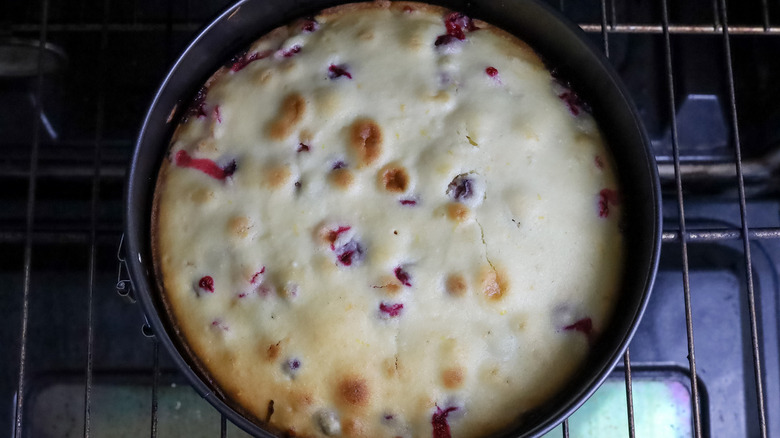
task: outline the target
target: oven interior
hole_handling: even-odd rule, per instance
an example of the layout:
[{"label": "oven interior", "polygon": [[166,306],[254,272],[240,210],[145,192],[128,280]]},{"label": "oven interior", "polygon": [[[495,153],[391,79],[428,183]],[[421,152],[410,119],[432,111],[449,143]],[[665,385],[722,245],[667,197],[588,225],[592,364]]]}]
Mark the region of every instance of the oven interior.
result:
[{"label": "oven interior", "polygon": [[[121,254],[123,194],[126,168],[143,114],[168,67],[203,25],[230,4],[228,0],[104,1],[99,0],[0,2],[0,223],[0,345],[5,354],[0,366],[0,434],[16,437],[246,436],[199,398],[160,347],[134,300]],[[766,0],[667,2],[663,0],[549,0],[605,51],[635,100],[651,139],[663,185],[664,235],[660,268],[647,312],[623,361],[596,395],[548,436],[605,437],[780,437],[780,277],[780,196],[780,24],[780,4]]]}]

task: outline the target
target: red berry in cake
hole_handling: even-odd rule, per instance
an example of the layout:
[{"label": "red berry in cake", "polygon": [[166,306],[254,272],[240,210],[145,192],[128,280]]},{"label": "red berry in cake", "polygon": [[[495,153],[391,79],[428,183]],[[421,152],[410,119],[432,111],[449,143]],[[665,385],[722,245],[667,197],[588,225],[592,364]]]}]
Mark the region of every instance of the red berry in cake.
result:
[{"label": "red berry in cake", "polygon": [[332,170],[335,170],[345,168],[347,167],[347,163],[343,161],[339,160],[335,162],[334,162],[332,166]]},{"label": "red berry in cake", "polygon": [[447,419],[449,413],[458,409],[457,407],[449,407],[443,410],[440,407],[436,406],[436,412],[432,416],[431,423],[433,427],[433,431],[432,438],[451,438],[450,428]]},{"label": "red berry in cake", "polygon": [[218,166],[215,162],[209,159],[199,159],[193,158],[186,152],[188,151],[182,149],[177,152],[174,158],[174,164],[180,167],[192,168],[200,171],[218,180],[223,180],[233,175],[237,168],[235,160],[233,160],[223,168]]},{"label": "red berry in cake", "polygon": [[411,280],[411,276],[400,266],[395,268],[394,273],[399,282],[403,285],[408,287],[412,286]]},{"label": "red berry in cake", "polygon": [[254,284],[258,283],[261,279],[262,274],[264,274],[266,268],[263,266],[260,271],[255,272],[250,280],[250,284]]},{"label": "red berry in cake", "polygon": [[445,17],[445,26],[447,30],[447,34],[452,36],[460,40],[464,40],[467,32],[470,32],[478,29],[474,24],[471,18],[460,12],[452,12]]},{"label": "red berry in cake", "polygon": [[343,65],[337,65],[331,64],[328,69],[328,78],[332,80],[344,76],[352,80],[352,76],[347,70],[347,66],[342,64]]},{"label": "red berry in cake", "polygon": [[380,312],[386,317],[390,318],[399,316],[403,308],[404,307],[402,303],[389,303],[381,302],[379,308]]},{"label": "red berry in cake", "polygon": [[492,78],[497,78],[498,76],[498,70],[494,67],[490,66],[486,68],[485,71],[488,76]]},{"label": "red berry in cake", "polygon": [[212,322],[212,327],[220,329],[224,331],[229,331],[229,326],[225,323],[222,321],[218,319],[217,319]]},{"label": "red berry in cake", "polygon": [[602,157],[598,155],[594,156],[594,162],[595,166],[599,169],[603,169],[604,167],[604,163]]},{"label": "red berry in cake", "polygon": [[297,375],[301,366],[301,361],[296,358],[291,358],[287,360],[282,364],[282,371],[290,377],[293,378]]},{"label": "red berry in cake", "polygon": [[599,217],[605,218],[609,216],[610,211],[609,206],[612,205],[619,205],[620,201],[618,193],[614,190],[605,188],[599,192],[598,201],[598,211]]},{"label": "red berry in cake", "polygon": [[338,262],[345,266],[350,266],[354,263],[359,263],[364,257],[364,250],[360,244],[353,239],[342,246],[335,249]]},{"label": "red berry in cake", "polygon": [[330,248],[335,251],[336,248],[335,245],[340,236],[350,230],[352,228],[349,226],[340,226],[333,230],[327,231],[325,238],[330,244]]},{"label": "red berry in cake", "polygon": [[569,331],[576,331],[581,333],[590,338],[592,334],[593,327],[591,318],[587,317],[579,320],[569,325],[564,327],[564,330]]},{"label": "red berry in cake", "polygon": [[305,152],[309,152],[310,150],[310,146],[307,145],[301,142],[301,144],[300,142],[296,151],[298,153]]},{"label": "red berry in cake", "polygon": [[261,52],[244,53],[240,55],[235,56],[231,61],[231,65],[230,70],[235,73],[245,68],[249,64],[254,61],[268,57],[272,53],[269,51],[265,51]]},{"label": "red berry in cake", "polygon": [[204,276],[199,280],[198,284],[200,288],[211,293],[214,293],[214,281],[212,277],[210,276]]},{"label": "red berry in cake", "polygon": [[582,109],[583,103],[579,96],[572,90],[568,90],[558,95],[561,100],[565,102],[570,112],[574,116],[578,116]]},{"label": "red berry in cake", "polygon": [[299,45],[295,45],[287,49],[283,50],[280,51],[280,55],[284,58],[289,58],[295,55],[301,51],[301,46]]},{"label": "red berry in cake", "polygon": [[455,201],[463,201],[471,198],[474,194],[473,180],[465,173],[456,176],[448,186],[446,193]]},{"label": "red berry in cake", "polygon": [[319,27],[319,23],[312,17],[308,17],[303,20],[301,27],[302,32],[306,33],[310,33],[316,31]]},{"label": "red berry in cake", "polygon": [[456,42],[459,42],[460,40],[454,36],[447,34],[443,35],[438,36],[434,43],[434,46],[437,47],[442,46],[446,46]]},{"label": "red berry in cake", "polygon": [[416,206],[418,201],[414,199],[402,199],[398,201],[400,202],[400,204],[404,206]]},{"label": "red berry in cake", "polygon": [[194,116],[198,118],[206,117],[207,115],[205,108],[205,101],[207,93],[207,88],[204,86],[199,89],[194,98],[184,117],[185,121],[190,117]]}]

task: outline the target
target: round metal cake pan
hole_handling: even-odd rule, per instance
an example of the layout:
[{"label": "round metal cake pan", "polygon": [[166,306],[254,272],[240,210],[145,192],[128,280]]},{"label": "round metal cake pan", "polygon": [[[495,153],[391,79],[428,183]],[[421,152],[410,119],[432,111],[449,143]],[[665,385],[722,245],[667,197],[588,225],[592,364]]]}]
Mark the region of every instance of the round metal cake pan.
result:
[{"label": "round metal cake pan", "polygon": [[[581,30],[547,5],[535,0],[429,1],[485,21],[513,33],[531,45],[550,67],[556,69],[589,105],[604,134],[615,162],[622,193],[624,216],[623,228],[627,247],[621,292],[612,319],[580,369],[562,390],[538,408],[526,414],[498,436],[505,437],[529,437],[542,435],[570,415],[593,394],[622,357],[646,307],[657,270],[662,226],[659,181],[654,157],[636,109],[618,76],[606,59]],[[157,285],[152,264],[150,231],[152,203],[158,170],[165,155],[174,130],[192,98],[209,76],[244,47],[269,31],[298,17],[312,15],[322,9],[346,2],[322,0],[242,0],[227,9],[201,31],[172,67],[160,86],[147,112],[135,146],[127,180],[125,227],[126,258],[134,291],[156,336],[199,394],[236,425],[258,437],[279,436],[273,430],[263,428],[222,395],[177,336],[167,316]]]}]

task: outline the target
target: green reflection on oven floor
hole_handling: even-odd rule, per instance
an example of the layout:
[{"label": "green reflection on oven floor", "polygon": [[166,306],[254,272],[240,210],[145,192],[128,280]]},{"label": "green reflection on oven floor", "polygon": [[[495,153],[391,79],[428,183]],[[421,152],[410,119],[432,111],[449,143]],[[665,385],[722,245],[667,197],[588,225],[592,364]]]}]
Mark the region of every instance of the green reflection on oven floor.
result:
[{"label": "green reflection on oven floor", "polygon": [[[691,436],[691,418],[690,393],[687,387],[678,381],[672,380],[633,380],[633,394],[635,429],[637,437],[686,438]],[[578,438],[590,437],[607,438],[623,438],[628,436],[628,423],[625,382],[617,380],[608,380],[569,420],[570,436]],[[562,437],[562,427],[560,425],[543,438],[555,438]]]}]

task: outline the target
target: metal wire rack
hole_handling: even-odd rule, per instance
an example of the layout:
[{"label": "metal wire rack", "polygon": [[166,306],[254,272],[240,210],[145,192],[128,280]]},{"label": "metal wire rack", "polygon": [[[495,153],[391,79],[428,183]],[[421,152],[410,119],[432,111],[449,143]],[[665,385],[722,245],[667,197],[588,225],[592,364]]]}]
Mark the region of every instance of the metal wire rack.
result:
[{"label": "metal wire rack", "polygon": [[[116,217],[103,211],[107,202],[117,200],[132,142],[132,132],[140,120],[140,110],[123,135],[106,138],[108,117],[115,112],[111,89],[129,85],[113,83],[109,72],[112,52],[118,51],[113,36],[151,34],[164,40],[163,64],[148,76],[159,78],[180,44],[201,27],[209,17],[227,4],[223,1],[216,5],[195,4],[188,0],[168,0],[159,16],[147,17],[135,1],[120,5],[108,2],[82,2],[71,9],[63,2],[41,0],[13,12],[20,16],[9,23],[0,23],[0,35],[35,37],[38,42],[37,71],[31,84],[33,107],[26,151],[14,155],[15,148],[0,164],[0,177],[11,182],[20,194],[15,205],[23,221],[7,219],[0,220],[0,244],[12,255],[21,254],[21,296],[18,308],[8,312],[20,312],[8,358],[17,365],[13,374],[15,399],[11,425],[14,437],[24,437],[28,421],[25,408],[31,375],[30,348],[40,341],[31,329],[31,303],[36,275],[34,263],[35,253],[68,244],[86,253],[85,292],[86,319],[80,373],[83,379],[83,437],[92,436],[96,343],[102,335],[96,324],[95,303],[99,295],[98,280],[101,262],[110,259],[121,232]],[[726,0],[713,0],[708,6],[701,2],[700,23],[671,23],[667,0],[656,1],[658,19],[648,22],[621,21],[633,5],[615,0],[591,1],[597,19],[580,23],[580,28],[600,39],[605,54],[610,57],[613,38],[622,35],[654,35],[662,39],[663,54],[659,68],[665,79],[662,104],[667,108],[671,137],[672,156],[658,154],[659,170],[667,190],[664,200],[677,206],[677,220],[663,233],[664,256],[681,259],[680,279],[684,290],[679,305],[684,306],[691,398],[692,436],[709,436],[702,411],[699,376],[696,358],[688,247],[706,242],[741,241],[745,277],[741,279],[746,297],[750,346],[749,359],[755,376],[756,416],[750,420],[761,438],[768,436],[760,329],[758,322],[751,247],[756,242],[780,238],[780,226],[749,227],[746,182],[769,177],[775,170],[766,162],[752,158],[743,160],[732,48],[733,35],[780,39],[780,28],[772,25],[768,0],[756,2],[758,22],[731,26]],[[681,155],[678,135],[676,79],[673,38],[703,36],[719,37],[722,43],[722,71],[713,73],[726,77],[727,121],[731,129],[732,160],[704,161]],[[90,102],[91,131],[59,141],[47,132],[45,96],[49,79],[45,73],[46,47],[53,40],[60,41],[69,35],[84,35],[97,42],[90,47],[94,52],[78,58],[92,60],[94,100]],[[736,189],[739,227],[689,229],[685,213],[686,179],[699,177],[709,181],[719,180]],[[38,217],[47,200],[39,198],[42,183],[48,186],[78,179],[85,193],[81,220],[64,226]],[[151,378],[149,436],[158,437],[158,396],[163,365],[158,343],[147,327],[144,331],[151,344],[148,373]],[[626,436],[636,436],[630,351],[626,351],[623,362],[627,413]],[[127,297],[128,285],[121,259],[116,290]],[[219,429],[222,438],[228,435],[227,422],[222,416]],[[572,6],[561,0],[555,5],[566,15]],[[568,438],[570,431],[568,420],[563,423],[562,434]],[[159,82],[152,79],[146,93]],[[668,253],[679,247],[679,254]]]}]

